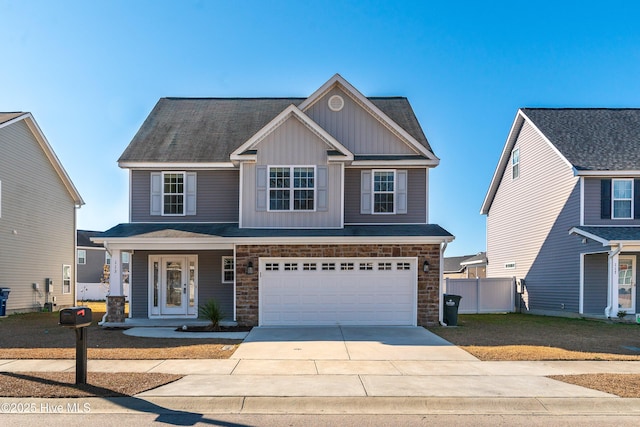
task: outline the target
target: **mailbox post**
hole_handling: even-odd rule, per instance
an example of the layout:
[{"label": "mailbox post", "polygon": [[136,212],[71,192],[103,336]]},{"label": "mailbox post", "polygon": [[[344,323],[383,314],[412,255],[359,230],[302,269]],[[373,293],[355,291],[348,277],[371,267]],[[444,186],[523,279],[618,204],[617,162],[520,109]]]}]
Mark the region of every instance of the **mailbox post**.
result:
[{"label": "mailbox post", "polygon": [[90,308],[86,307],[73,307],[60,310],[60,325],[75,329],[76,339],[76,384],[86,384],[87,380],[87,332],[86,327],[91,324],[92,316],[92,312]]}]

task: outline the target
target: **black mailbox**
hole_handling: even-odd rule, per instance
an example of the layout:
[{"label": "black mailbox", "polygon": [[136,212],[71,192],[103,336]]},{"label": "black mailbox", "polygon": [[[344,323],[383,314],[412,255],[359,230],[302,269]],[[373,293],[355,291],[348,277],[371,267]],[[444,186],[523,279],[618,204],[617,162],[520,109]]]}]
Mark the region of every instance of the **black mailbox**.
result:
[{"label": "black mailbox", "polygon": [[60,325],[70,327],[76,328],[80,328],[85,327],[90,325],[92,320],[92,312],[90,308],[81,306],[79,307],[75,307],[67,308],[60,310],[60,319],[59,321]]}]

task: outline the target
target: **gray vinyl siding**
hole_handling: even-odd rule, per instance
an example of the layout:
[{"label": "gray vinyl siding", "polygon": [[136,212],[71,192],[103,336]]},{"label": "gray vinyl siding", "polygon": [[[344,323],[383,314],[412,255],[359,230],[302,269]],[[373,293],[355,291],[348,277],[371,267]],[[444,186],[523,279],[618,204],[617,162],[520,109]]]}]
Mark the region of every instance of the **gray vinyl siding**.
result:
[{"label": "gray vinyl siding", "polygon": [[427,223],[427,194],[428,182],[426,169],[406,169],[408,173],[407,182],[407,214],[361,214],[360,204],[361,200],[360,194],[361,190],[361,171],[371,169],[349,168],[345,170],[345,224],[376,223],[380,224],[399,223]]},{"label": "gray vinyl siding", "polygon": [[[488,277],[514,277],[526,279],[525,309],[536,311],[564,311],[577,313],[579,309],[580,253],[590,251],[590,244],[583,245],[578,237],[569,235],[568,230],[580,222],[580,196],[579,179],[574,177],[571,169],[525,120],[514,146],[520,149],[520,177],[513,180],[510,162],[505,170],[487,217],[487,257],[489,261],[487,272]],[[505,269],[505,263],[516,262],[516,269]]]},{"label": "gray vinyl siding", "polygon": [[239,181],[239,172],[235,170],[197,170],[197,176],[196,215],[172,216],[150,215],[151,170],[131,170],[131,222],[238,222],[239,199],[238,195]]},{"label": "gray vinyl siding", "polygon": [[602,316],[607,305],[608,271],[608,257],[607,253],[601,253],[597,254],[588,254],[584,256],[584,275],[583,296],[584,294],[583,313],[586,314],[597,315]]},{"label": "gray vinyl siding", "polygon": [[[372,116],[370,112],[366,110],[338,88],[333,88],[304,112],[348,149],[355,154],[411,154],[415,153],[391,131]],[[340,111],[336,112],[329,109],[327,101],[332,95],[340,95],[344,100],[344,108]]]},{"label": "gray vinyl siding", "polygon": [[[342,214],[342,166],[338,164],[327,164],[327,151],[331,148],[297,119],[292,117],[278,127],[263,140],[257,147],[257,163],[244,163],[242,170],[243,177],[242,202],[242,227],[291,228],[311,227],[309,228],[340,227]],[[257,209],[256,176],[256,166],[319,166],[328,167],[327,210],[303,211],[270,211]],[[267,206],[268,204],[268,187],[267,189]]]},{"label": "gray vinyl siding", "polygon": [[149,278],[149,255],[198,255],[198,305],[204,304],[207,300],[212,298],[216,299],[225,314],[225,318],[233,319],[233,283],[222,283],[222,256],[233,256],[233,251],[215,250],[217,251],[179,251],[165,252],[135,251],[132,257],[132,270],[136,272],[131,277],[131,296],[130,301],[132,318],[148,318]]},{"label": "gray vinyl siding", "polygon": [[[601,219],[601,178],[584,178],[584,225],[595,225],[618,226],[640,226],[640,219],[630,219],[626,220],[622,219]],[[640,189],[635,188],[634,191],[640,191]]]},{"label": "gray vinyl siding", "polygon": [[[45,303],[44,282],[47,277],[54,281],[53,293],[49,295],[49,302],[55,297],[55,309],[75,305],[76,238],[75,223],[75,203],[60,177],[25,123],[23,119],[10,125],[0,128],[0,180],[2,187],[2,210],[0,218],[0,287],[12,288],[7,303],[7,312],[35,310]],[[62,265],[71,265],[71,278],[70,293],[62,294]],[[33,282],[40,286],[39,292],[33,290]]]},{"label": "gray vinyl siding", "polygon": [[101,280],[106,259],[106,250],[98,248],[79,247],[78,249],[86,250],[86,264],[77,264],[77,283],[99,283]]}]

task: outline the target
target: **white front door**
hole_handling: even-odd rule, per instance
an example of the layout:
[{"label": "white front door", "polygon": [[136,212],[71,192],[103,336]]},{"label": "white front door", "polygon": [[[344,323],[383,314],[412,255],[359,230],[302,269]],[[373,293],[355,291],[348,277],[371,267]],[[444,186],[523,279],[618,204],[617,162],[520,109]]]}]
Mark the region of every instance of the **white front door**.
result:
[{"label": "white front door", "polygon": [[636,306],[635,265],[635,256],[621,255],[620,254],[618,262],[618,311],[624,311],[630,314],[636,313]]},{"label": "white front door", "polygon": [[197,304],[197,269],[195,256],[151,256],[150,261],[150,296],[149,300],[151,316],[195,316]]}]

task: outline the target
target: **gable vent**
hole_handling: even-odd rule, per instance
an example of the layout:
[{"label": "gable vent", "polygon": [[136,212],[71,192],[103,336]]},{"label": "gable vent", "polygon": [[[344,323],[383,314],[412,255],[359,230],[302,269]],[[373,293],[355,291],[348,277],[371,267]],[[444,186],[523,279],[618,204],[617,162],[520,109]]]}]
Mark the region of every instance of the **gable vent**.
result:
[{"label": "gable vent", "polygon": [[328,103],[329,108],[333,111],[336,112],[341,111],[344,106],[344,100],[341,96],[337,95],[334,95],[329,98]]}]

